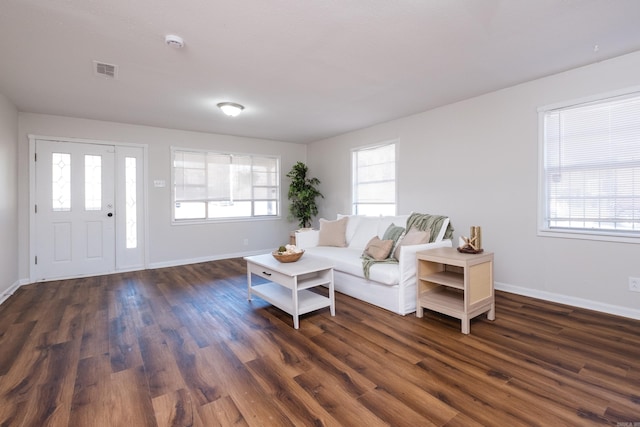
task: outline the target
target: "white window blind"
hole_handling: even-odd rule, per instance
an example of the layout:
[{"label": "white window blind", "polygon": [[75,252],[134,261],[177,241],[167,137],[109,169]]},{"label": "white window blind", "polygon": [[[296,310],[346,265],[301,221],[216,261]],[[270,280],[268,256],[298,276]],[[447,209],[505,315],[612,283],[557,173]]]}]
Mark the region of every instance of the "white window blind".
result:
[{"label": "white window blind", "polygon": [[544,203],[542,228],[548,230],[567,230],[636,237],[640,235],[640,93],[607,99],[541,112],[544,121],[543,168]]},{"label": "white window blind", "polygon": [[353,175],[352,179],[353,213],[360,215],[395,215],[396,211],[396,143],[354,150],[352,154],[352,167]]},{"label": "white window blind", "polygon": [[174,193],[174,220],[185,220],[262,217],[279,215],[280,180],[279,165],[279,158],[274,157],[180,150],[176,149],[173,153]]}]

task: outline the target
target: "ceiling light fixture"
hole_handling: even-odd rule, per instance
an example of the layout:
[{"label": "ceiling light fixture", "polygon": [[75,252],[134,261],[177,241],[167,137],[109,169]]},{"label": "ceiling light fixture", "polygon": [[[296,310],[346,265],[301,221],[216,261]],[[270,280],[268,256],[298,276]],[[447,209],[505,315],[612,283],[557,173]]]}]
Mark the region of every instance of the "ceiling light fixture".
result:
[{"label": "ceiling light fixture", "polygon": [[217,104],[217,105],[225,114],[229,116],[234,117],[238,115],[244,110],[244,106],[241,105],[236,103],[230,102],[222,102]]}]

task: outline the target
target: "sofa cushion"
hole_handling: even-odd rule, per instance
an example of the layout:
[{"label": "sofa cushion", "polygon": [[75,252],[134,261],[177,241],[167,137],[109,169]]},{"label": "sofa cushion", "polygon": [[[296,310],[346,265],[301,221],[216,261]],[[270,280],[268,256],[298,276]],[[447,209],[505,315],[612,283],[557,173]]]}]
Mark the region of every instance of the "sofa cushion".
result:
[{"label": "sofa cushion", "polygon": [[[324,246],[306,248],[304,253],[323,257],[331,260],[334,264],[334,270],[338,271],[354,276],[363,278],[363,268],[361,256],[362,249],[343,248]],[[397,263],[377,263],[370,267],[369,281],[374,281],[386,285],[398,285],[400,278],[400,270]]]},{"label": "sofa cushion", "polygon": [[379,261],[388,258],[393,248],[394,244],[394,240],[381,240],[377,235],[370,240],[366,246],[364,251],[364,255],[368,256],[374,259]]},{"label": "sofa cushion", "polygon": [[348,219],[346,231],[346,238],[347,246],[351,242],[361,219],[364,216],[358,215],[350,215],[338,214],[336,219],[339,219],[347,217]]},{"label": "sofa cushion", "polygon": [[375,236],[380,236],[378,233],[379,217],[369,216],[361,216],[358,221],[358,225],[356,229],[353,237],[349,243],[348,247],[356,249],[364,250],[368,242]]},{"label": "sofa cushion", "polygon": [[334,221],[330,221],[322,218],[319,221],[320,225],[318,243],[319,246],[328,246],[343,247],[347,246],[346,239],[346,231],[347,223],[349,218],[345,217]]}]

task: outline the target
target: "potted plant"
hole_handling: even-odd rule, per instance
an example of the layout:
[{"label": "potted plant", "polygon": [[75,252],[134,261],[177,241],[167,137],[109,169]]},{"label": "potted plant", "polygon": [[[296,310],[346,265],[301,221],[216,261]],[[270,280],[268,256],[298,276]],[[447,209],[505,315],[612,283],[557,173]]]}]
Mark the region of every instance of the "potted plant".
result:
[{"label": "potted plant", "polygon": [[291,220],[296,219],[302,229],[310,227],[312,218],[319,213],[316,203],[316,197],[324,197],[317,188],[320,183],[319,179],[315,177],[311,178],[307,177],[308,167],[302,162],[297,162],[286,176],[291,179],[288,194],[290,204],[289,208],[290,212],[289,219]]}]

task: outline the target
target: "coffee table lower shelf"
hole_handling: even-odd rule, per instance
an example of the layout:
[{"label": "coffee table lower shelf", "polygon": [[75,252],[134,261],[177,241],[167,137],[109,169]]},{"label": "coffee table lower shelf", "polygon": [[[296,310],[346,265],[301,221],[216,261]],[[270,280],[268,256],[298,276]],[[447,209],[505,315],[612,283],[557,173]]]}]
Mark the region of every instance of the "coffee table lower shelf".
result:
[{"label": "coffee table lower shelf", "polygon": [[[295,290],[290,289],[273,282],[269,282],[264,284],[253,286],[251,289],[251,293],[279,308],[287,313],[295,316],[294,297]],[[298,302],[298,315],[305,314],[326,307],[331,307],[331,302],[330,298],[308,290],[297,290]]]}]

